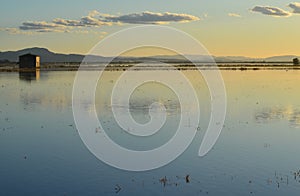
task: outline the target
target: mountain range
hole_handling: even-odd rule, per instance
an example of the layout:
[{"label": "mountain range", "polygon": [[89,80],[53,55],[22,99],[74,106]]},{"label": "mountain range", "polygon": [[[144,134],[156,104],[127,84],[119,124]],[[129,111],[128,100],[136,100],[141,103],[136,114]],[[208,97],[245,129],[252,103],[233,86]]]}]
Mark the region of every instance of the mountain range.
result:
[{"label": "mountain range", "polygon": [[[10,51],[0,52],[0,62],[18,62],[18,56],[29,53],[41,56],[41,63],[68,63],[73,62],[80,63],[84,59],[85,55],[77,54],[64,54],[56,53],[52,52],[45,48],[33,47],[35,48],[28,48],[16,51]],[[291,55],[286,55],[284,56],[274,56],[266,58],[252,58],[240,56],[213,56],[216,62],[225,62],[223,63],[230,62],[292,62],[292,58],[300,58],[299,56]],[[138,61],[151,60],[156,61],[154,60],[165,61],[185,61],[185,58],[179,55],[167,56],[161,56],[139,57],[118,57],[113,61]],[[89,55],[89,61],[96,62],[106,62],[111,60],[111,57],[105,57],[101,56]],[[210,57],[206,56],[200,56],[201,61],[205,62],[209,61]],[[189,59],[196,59],[196,57],[196,55],[188,55]],[[199,56],[197,56],[197,59],[199,59]]]}]

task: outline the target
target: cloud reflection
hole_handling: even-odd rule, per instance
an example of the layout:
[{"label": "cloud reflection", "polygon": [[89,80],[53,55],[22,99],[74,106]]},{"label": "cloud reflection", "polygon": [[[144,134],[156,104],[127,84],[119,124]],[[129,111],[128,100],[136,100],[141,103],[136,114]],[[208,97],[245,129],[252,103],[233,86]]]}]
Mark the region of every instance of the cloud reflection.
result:
[{"label": "cloud reflection", "polygon": [[270,123],[274,121],[285,120],[287,120],[288,121],[290,126],[296,128],[300,128],[300,109],[296,108],[292,106],[284,107],[276,107],[265,108],[255,113],[255,119],[256,123]]}]

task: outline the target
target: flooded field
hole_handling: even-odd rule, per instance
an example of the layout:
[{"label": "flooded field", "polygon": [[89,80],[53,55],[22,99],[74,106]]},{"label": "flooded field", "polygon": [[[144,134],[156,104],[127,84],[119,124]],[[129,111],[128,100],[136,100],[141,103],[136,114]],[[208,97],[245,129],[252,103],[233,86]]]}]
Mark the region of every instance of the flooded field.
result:
[{"label": "flooded field", "polygon": [[[72,91],[76,71],[40,71],[34,72],[0,72],[0,195],[192,195],[298,195],[300,191],[300,158],[299,154],[300,144],[300,70],[221,70],[227,94],[227,113],[223,130],[213,149],[204,157],[198,157],[198,151],[210,118],[210,96],[205,82],[197,71],[190,70],[182,71],[192,84],[200,101],[201,114],[200,123],[195,138],[187,150],[173,162],[158,169],[142,172],[133,172],[116,169],[100,161],[86,148],[79,135],[73,118],[72,105]],[[128,106],[110,104],[111,91],[122,71],[106,71],[97,86],[95,100],[98,117],[107,135],[117,143],[129,149],[141,150],[150,149],[163,145],[175,134],[182,107],[175,94],[164,86],[156,83],[147,83],[137,88],[132,95]],[[154,102],[159,102],[165,106],[167,115],[166,122],[160,132],[143,139],[127,134],[117,124],[112,113],[113,106],[122,112],[122,108],[129,107],[132,117],[141,124],[149,121],[149,105]],[[140,75],[148,71],[139,71]]]}]

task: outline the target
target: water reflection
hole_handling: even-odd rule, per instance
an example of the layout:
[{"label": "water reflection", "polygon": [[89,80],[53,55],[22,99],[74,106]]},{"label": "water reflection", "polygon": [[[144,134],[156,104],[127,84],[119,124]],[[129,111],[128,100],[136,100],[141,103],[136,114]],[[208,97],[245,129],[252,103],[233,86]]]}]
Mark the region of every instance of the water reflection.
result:
[{"label": "water reflection", "polygon": [[59,78],[58,74],[54,77],[49,77],[49,72],[41,72],[40,68],[35,70],[31,69],[32,70],[25,70],[19,71],[19,80],[25,82],[21,82],[19,88],[19,102],[22,103],[22,108],[27,111],[33,111],[39,108],[51,108],[60,111],[64,110],[67,107],[71,107],[71,87],[72,81],[67,80],[62,78],[62,79]]},{"label": "water reflection", "polygon": [[30,81],[39,80],[40,78],[40,70],[38,69],[34,70],[25,70],[19,71],[19,79],[22,80],[30,82]]},{"label": "water reflection", "polygon": [[272,121],[283,120],[287,120],[292,127],[296,128],[300,128],[300,109],[293,107],[294,106],[282,107],[277,106],[275,107],[265,108],[255,113],[255,121],[258,123],[271,123]]}]

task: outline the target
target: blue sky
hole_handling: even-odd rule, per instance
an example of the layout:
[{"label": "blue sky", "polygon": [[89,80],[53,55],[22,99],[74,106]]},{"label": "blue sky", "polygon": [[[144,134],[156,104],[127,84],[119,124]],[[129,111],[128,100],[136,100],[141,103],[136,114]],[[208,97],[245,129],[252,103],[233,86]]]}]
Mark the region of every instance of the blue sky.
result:
[{"label": "blue sky", "polygon": [[[124,21],[121,16],[127,16],[131,14],[141,14],[149,11],[152,18],[156,19],[158,14],[170,13],[174,14],[169,22],[163,21],[165,25],[171,26],[184,31],[190,34],[200,41],[213,55],[239,55],[255,57],[259,57],[290,54],[300,55],[299,38],[300,26],[300,13],[290,13],[294,10],[286,5],[295,1],[281,0],[276,1],[270,0],[244,0],[242,1],[230,0],[219,1],[215,0],[192,0],[188,1],[176,0],[113,0],[106,1],[102,0],[65,0],[61,1],[55,0],[50,1],[42,0],[37,1],[33,0],[22,1],[12,0],[8,1],[2,0],[0,10],[0,38],[1,40],[0,51],[13,50],[29,47],[46,47],[56,52],[73,53],[86,53],[103,38],[119,30],[144,23],[143,21],[133,22]],[[100,14],[93,16],[94,18],[103,17],[103,14],[111,15],[104,20],[109,20],[109,24],[96,26],[72,27],[68,26],[67,30],[57,29],[52,32],[47,28],[47,32],[39,32],[22,23],[31,22],[35,24],[42,21],[52,25],[54,19],[58,19],[80,21],[82,17],[88,16],[92,10],[97,10]],[[279,8],[280,10],[270,10],[276,13],[273,15],[268,14],[269,8]],[[184,17],[184,23],[172,20],[179,17],[179,20]],[[170,16],[163,16],[159,15],[159,17],[164,17],[168,21]],[[19,29],[22,25],[24,29]]]}]

